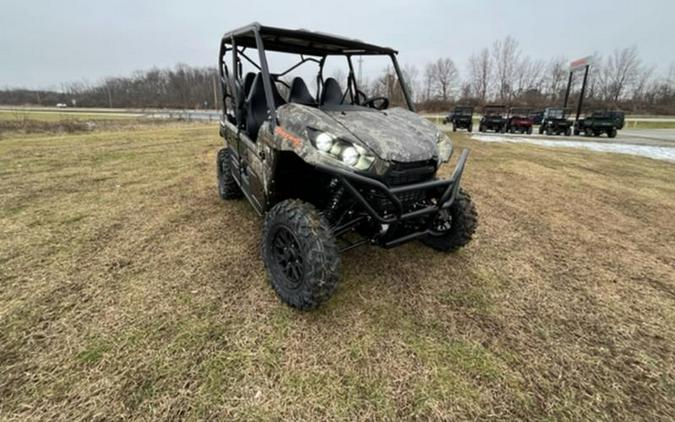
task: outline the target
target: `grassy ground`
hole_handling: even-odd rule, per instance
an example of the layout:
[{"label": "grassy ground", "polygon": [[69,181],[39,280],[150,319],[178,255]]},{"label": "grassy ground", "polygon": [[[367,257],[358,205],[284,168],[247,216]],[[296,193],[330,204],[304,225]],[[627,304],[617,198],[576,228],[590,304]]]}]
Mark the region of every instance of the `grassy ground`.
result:
[{"label": "grassy ground", "polygon": [[675,128],[675,121],[663,121],[637,120],[626,120],[625,124],[625,128],[630,129],[671,129]]},{"label": "grassy ground", "polygon": [[481,221],[475,242],[457,254],[443,255],[414,242],[391,251],[363,247],[343,256],[343,281],[334,299],[314,313],[299,313],[280,303],[270,288],[260,258],[260,221],[245,201],[221,202],[215,193],[214,160],[219,143],[216,127],[203,124],[172,124],[160,126],[138,126],[65,135],[15,134],[0,141],[0,419],[92,419],[107,416],[138,419],[201,418],[370,419],[462,419],[671,420],[675,412],[675,165],[634,157],[528,146],[477,143],[457,134],[458,144],[473,149],[463,182],[477,203]]},{"label": "grassy ground", "polygon": [[34,120],[52,122],[67,120],[131,120],[138,119],[140,115],[131,113],[119,112],[91,111],[62,111],[57,109],[53,110],[34,110],[12,109],[0,109],[0,121],[23,120]]}]

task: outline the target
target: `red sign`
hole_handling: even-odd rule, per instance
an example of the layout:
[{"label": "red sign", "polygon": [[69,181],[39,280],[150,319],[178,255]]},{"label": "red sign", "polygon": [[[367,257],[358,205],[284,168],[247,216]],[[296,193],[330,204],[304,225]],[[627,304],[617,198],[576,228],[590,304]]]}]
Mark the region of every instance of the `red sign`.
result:
[{"label": "red sign", "polygon": [[570,63],[570,71],[574,71],[584,67],[591,64],[592,58],[592,56],[589,56],[575,60]]}]

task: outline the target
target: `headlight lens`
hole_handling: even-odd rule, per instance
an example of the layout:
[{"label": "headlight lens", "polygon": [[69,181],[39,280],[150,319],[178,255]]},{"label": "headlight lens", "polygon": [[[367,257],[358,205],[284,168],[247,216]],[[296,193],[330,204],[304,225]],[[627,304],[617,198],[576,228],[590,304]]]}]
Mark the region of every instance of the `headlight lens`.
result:
[{"label": "headlight lens", "polygon": [[335,138],[328,133],[322,132],[317,135],[315,141],[316,147],[321,151],[326,152],[330,151],[333,146]]},{"label": "headlight lens", "polygon": [[330,133],[308,128],[307,132],[311,141],[320,152],[339,160],[344,164],[359,170],[367,170],[371,166],[375,159],[366,149],[361,146],[337,137]]},{"label": "headlight lens", "polygon": [[359,154],[355,148],[350,146],[343,149],[341,156],[342,162],[350,166],[354,166],[359,160]]}]

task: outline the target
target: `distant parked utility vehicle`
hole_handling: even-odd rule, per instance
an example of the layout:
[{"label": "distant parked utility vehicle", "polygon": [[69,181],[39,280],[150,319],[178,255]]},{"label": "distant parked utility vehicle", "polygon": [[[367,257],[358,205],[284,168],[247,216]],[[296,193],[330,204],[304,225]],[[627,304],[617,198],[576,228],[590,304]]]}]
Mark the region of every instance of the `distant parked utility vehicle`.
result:
[{"label": "distant parked utility vehicle", "polygon": [[479,123],[479,131],[482,132],[491,131],[503,133],[506,129],[507,118],[506,115],[506,107],[502,105],[489,105],[484,107],[483,111],[483,115]]},{"label": "distant parked utility vehicle", "polygon": [[509,111],[508,117],[506,125],[506,130],[511,133],[531,134],[533,129],[533,121],[529,116],[530,110],[526,108],[511,108]]},{"label": "distant parked utility vehicle", "polygon": [[454,133],[458,129],[466,129],[470,132],[472,132],[473,114],[473,107],[469,106],[456,106],[453,112],[449,113],[446,117],[444,123],[452,123],[452,128]]},{"label": "distant parked utility vehicle", "polygon": [[556,135],[565,134],[566,136],[570,136],[572,132],[572,121],[566,118],[566,109],[550,107],[545,109],[542,117],[542,121],[539,127],[539,134]]},{"label": "distant parked utility vehicle", "polygon": [[578,120],[574,128],[574,134],[578,135],[582,133],[586,136],[599,136],[604,133],[610,138],[616,137],[617,133],[624,125],[624,112],[603,110],[594,112],[589,116]]},{"label": "distant parked utility vehicle", "polygon": [[535,125],[540,125],[542,121],[544,112],[543,110],[539,110],[530,112],[529,117],[532,121],[534,126]]},{"label": "distant parked utility vehicle", "polygon": [[[223,108],[220,132],[225,144],[216,157],[219,195],[227,200],[245,196],[256,211],[263,216],[262,255],[272,286],[280,298],[289,305],[303,310],[314,308],[332,296],[340,279],[340,253],[365,244],[391,248],[416,239],[437,250],[449,252],[466,245],[471,239],[477,224],[476,210],[470,196],[459,187],[469,150],[462,151],[452,174],[448,178],[438,175],[439,167],[450,159],[453,149],[450,139],[434,124],[417,114],[393,49],[324,33],[268,27],[255,23],[225,34],[220,43],[219,66]],[[401,91],[396,97],[368,96],[356,77],[352,58],[377,56],[389,59]],[[271,71],[268,52],[291,54],[297,61],[288,67]],[[333,66],[341,62],[346,76],[346,89],[336,79],[324,76],[324,65],[328,58]],[[289,85],[286,77],[300,66],[316,81],[316,91],[313,95],[301,76],[296,76]],[[288,96],[281,96],[279,86],[287,86]],[[252,72],[244,74],[244,65],[252,67]],[[403,106],[389,106],[399,101]]]}]

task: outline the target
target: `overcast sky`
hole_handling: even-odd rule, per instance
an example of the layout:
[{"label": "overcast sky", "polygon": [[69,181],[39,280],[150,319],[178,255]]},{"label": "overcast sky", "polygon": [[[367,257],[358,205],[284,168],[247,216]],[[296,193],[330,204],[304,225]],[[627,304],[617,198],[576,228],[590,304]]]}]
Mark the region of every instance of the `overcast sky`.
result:
[{"label": "overcast sky", "polygon": [[535,58],[548,58],[559,55],[572,59],[596,52],[606,54],[617,48],[637,46],[644,62],[664,70],[675,61],[675,0],[645,0],[555,1],[527,0],[509,1],[471,0],[459,1],[423,0],[295,1],[231,0],[2,0],[0,11],[0,87],[59,88],[62,82],[96,82],[104,77],[126,75],[135,70],[171,66],[180,62],[192,65],[216,65],[218,41],[223,32],[256,21],[269,25],[317,30],[334,33],[399,49],[401,62],[422,64],[430,59],[443,56],[452,58],[463,74],[469,54],[510,34],[519,41],[522,51]]}]

